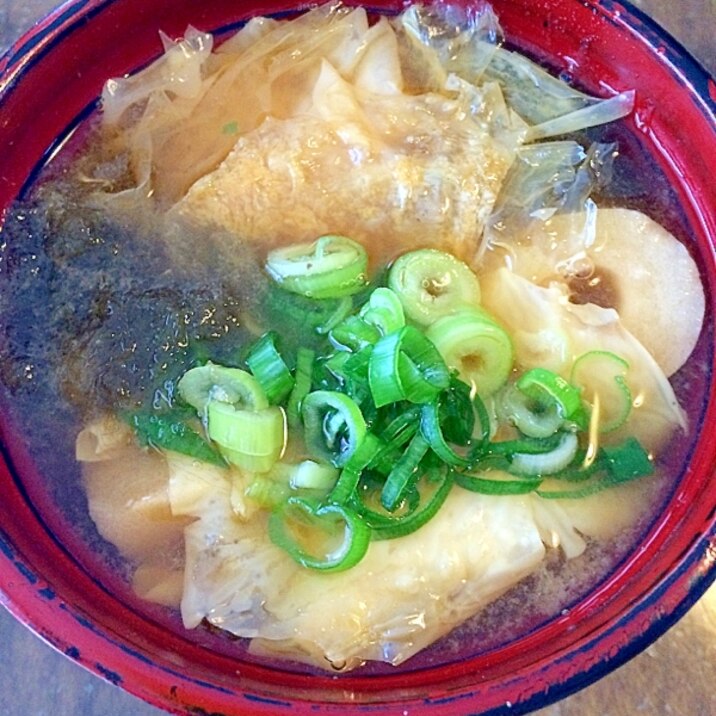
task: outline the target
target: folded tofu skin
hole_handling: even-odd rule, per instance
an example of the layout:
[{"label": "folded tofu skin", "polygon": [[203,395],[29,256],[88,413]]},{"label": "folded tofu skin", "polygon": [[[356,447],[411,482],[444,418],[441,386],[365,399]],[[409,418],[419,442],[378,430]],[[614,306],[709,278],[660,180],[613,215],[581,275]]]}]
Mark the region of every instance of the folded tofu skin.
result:
[{"label": "folded tofu skin", "polygon": [[[343,671],[377,660],[397,666],[441,639],[541,571],[590,559],[591,550],[623,542],[648,518],[672,477],[660,469],[662,452],[691,429],[668,378],[684,366],[700,335],[705,303],[697,266],[683,243],[648,216],[631,208],[600,207],[590,195],[605,186],[619,150],[612,145],[582,146],[565,134],[629,114],[633,93],[596,99],[569,87],[526,59],[504,49],[498,18],[487,5],[468,11],[446,3],[411,7],[389,19],[331,2],[290,19],[255,18],[222,42],[191,26],[180,40],[164,37],[165,54],[134,76],[107,81],[97,137],[127,168],[122,183],[96,189],[92,200],[112,217],[139,205],[173,228],[162,233],[170,256],[182,226],[204,226],[226,254],[250,251],[263,266],[269,293],[319,295],[330,309],[317,325],[290,328],[291,311],[238,315],[253,348],[237,345],[224,361],[199,355],[168,395],[195,421],[194,452],[175,447],[187,431],[105,409],[88,417],[75,443],[92,518],[101,536],[116,546],[132,566],[132,588],[141,598],[178,610],[189,631],[207,623],[250,641],[252,653]],[[322,504],[338,515],[349,490],[368,490],[372,480],[397,480],[404,473],[426,472],[422,488],[440,493],[440,507],[416,529],[371,539],[350,568],[313,569],[284,543],[306,525],[280,526],[282,504],[320,517]],[[465,288],[457,301],[443,300],[441,277],[424,275],[413,285],[397,267],[416,255],[434,272],[437,253],[451,265],[444,275]],[[353,276],[338,260],[351,241],[363,248],[368,264]],[[443,411],[480,405],[465,437]],[[268,448],[249,426],[260,419],[284,441]],[[589,470],[629,463],[596,490]],[[282,367],[275,350],[293,329],[298,345]],[[199,265],[217,244],[197,243],[181,246]],[[348,385],[360,375],[370,396],[333,387],[336,374]],[[315,430],[342,454],[329,456],[312,446]],[[324,261],[328,269],[305,290],[301,271],[308,274]],[[403,513],[391,503],[384,487],[382,519]],[[377,435],[381,458],[359,456]],[[346,540],[365,534],[346,518]],[[331,272],[346,282],[332,295]],[[565,477],[565,469],[579,463],[579,477]],[[555,410],[557,428],[541,432]],[[422,291],[417,313],[410,290]],[[480,383],[488,369],[494,384]]]}]

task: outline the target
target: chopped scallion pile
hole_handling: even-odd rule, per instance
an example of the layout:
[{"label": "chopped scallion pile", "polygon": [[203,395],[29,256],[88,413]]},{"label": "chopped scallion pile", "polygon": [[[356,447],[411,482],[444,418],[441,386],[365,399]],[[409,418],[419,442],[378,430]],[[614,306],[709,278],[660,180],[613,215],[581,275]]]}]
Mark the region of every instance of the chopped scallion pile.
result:
[{"label": "chopped scallion pile", "polygon": [[[466,265],[445,252],[421,250],[401,256],[388,273],[388,286],[366,286],[368,272],[364,249],[347,237],[327,236],[310,243],[271,252],[266,270],[282,290],[300,294],[308,316],[302,321],[295,302],[282,320],[307,326],[306,344],[286,351],[281,348],[281,312],[275,313],[271,327],[231,367],[208,363],[191,368],[178,382],[179,409],[174,416],[135,414],[129,419],[143,444],[184,453],[203,461],[228,463],[255,476],[245,495],[270,511],[269,538],[302,566],[331,573],[352,567],[363,557],[372,539],[395,539],[416,530],[435,516],[454,486],[488,495],[536,494],[549,499],[576,499],[652,473],[651,457],[633,436],[616,445],[594,445],[594,437],[627,423],[631,402],[626,361],[610,353],[594,351],[577,359],[568,378],[540,366],[520,373],[515,367],[512,340],[498,321],[480,306],[479,280]],[[593,429],[599,417],[600,397],[585,396],[580,376],[596,370],[604,374],[601,402],[611,408],[603,431]],[[564,489],[554,489],[555,480],[564,482]]]}]

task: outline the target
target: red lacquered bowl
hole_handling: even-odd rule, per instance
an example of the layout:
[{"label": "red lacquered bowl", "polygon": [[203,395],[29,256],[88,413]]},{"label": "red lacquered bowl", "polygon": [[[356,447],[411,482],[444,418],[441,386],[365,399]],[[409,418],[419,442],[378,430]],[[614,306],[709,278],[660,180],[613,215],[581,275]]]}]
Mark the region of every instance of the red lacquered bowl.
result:
[{"label": "red lacquered bowl", "polygon": [[[119,576],[105,573],[90,546],[78,538],[67,511],[57,508],[57,499],[7,420],[2,421],[3,455],[0,470],[0,598],[20,620],[73,660],[143,699],[175,713],[266,714],[361,713],[430,714],[519,714],[544,706],[587,685],[641,651],[668,628],[699,598],[716,576],[716,424],[713,323],[716,275],[716,183],[712,180],[716,150],[716,86],[689,56],[637,11],[605,0],[492,0],[510,43],[596,94],[636,89],[637,109],[624,125],[626,145],[650,156],[664,174],[679,208],[661,217],[685,241],[700,265],[707,296],[707,319],[697,351],[700,379],[687,409],[696,433],[685,464],[658,518],[646,530],[639,544],[597,588],[569,609],[513,641],[487,651],[416,660],[397,669],[381,668],[335,677],[251,658],[241,647],[207,634],[185,632],[174,616],[137,602]],[[287,0],[79,0],[65,4],[18,42],[0,62],[0,149],[3,158],[0,204],[3,208],[26,190],[58,143],[95,108],[104,79],[135,70],[162,52],[157,30],[179,37],[189,23],[208,31],[228,29],[252,15],[280,13],[302,7]],[[377,10],[397,11],[402,3],[380,0],[370,5]],[[651,203],[647,188],[640,202]]]}]

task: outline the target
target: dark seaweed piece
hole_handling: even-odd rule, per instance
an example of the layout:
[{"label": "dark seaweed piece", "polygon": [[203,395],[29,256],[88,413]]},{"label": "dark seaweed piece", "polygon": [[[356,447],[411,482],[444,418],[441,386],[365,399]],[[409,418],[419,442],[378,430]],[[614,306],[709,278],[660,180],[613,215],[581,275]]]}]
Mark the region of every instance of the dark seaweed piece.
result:
[{"label": "dark seaweed piece", "polygon": [[171,386],[185,370],[208,359],[230,363],[245,337],[240,312],[262,293],[255,286],[263,278],[249,250],[237,238],[202,229],[146,222],[138,228],[53,185],[9,211],[3,230],[0,251],[0,353],[3,384],[12,391],[35,389],[39,382],[27,378],[41,371],[45,381],[56,382],[54,390],[75,405],[84,417],[103,410],[116,411],[151,406],[173,392]]}]

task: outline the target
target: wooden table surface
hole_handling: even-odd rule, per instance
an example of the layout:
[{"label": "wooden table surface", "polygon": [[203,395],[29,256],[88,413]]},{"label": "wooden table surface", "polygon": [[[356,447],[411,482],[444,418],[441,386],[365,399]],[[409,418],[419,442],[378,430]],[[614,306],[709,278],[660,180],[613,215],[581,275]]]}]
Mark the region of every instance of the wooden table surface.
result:
[{"label": "wooden table surface", "polygon": [[[716,588],[715,584],[679,623],[644,652],[616,671],[595,684],[559,703],[536,712],[539,716],[716,716]],[[0,714],[7,716],[158,716],[162,712],[88,673],[56,652],[15,621],[4,609],[0,609]],[[716,77],[716,0],[635,0],[634,4],[649,14],[674,35]],[[0,0],[0,53],[56,4],[55,0]]]}]

